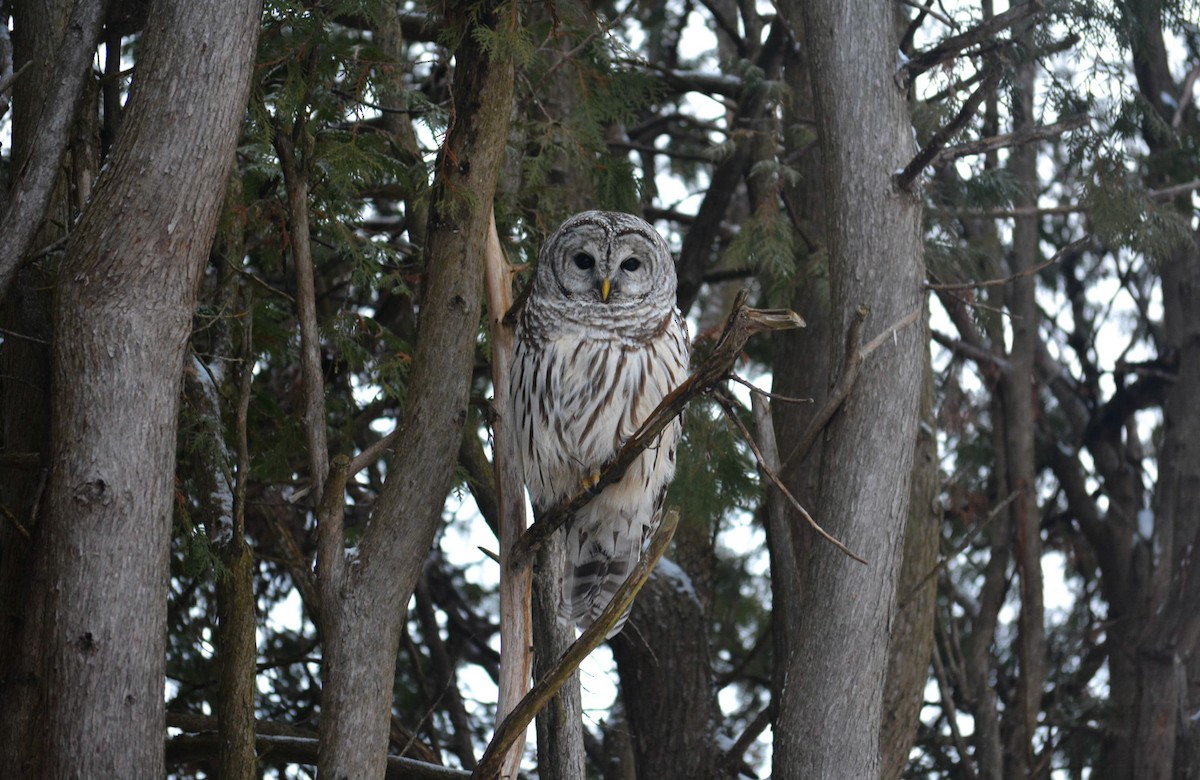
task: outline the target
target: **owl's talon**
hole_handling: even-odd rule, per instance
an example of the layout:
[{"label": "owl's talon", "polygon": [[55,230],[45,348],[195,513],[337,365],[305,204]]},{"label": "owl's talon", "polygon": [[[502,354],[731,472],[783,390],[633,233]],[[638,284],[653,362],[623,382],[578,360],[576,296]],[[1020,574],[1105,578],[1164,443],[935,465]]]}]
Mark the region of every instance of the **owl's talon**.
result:
[{"label": "owl's talon", "polygon": [[581,478],[580,483],[583,490],[588,493],[594,495],[600,492],[595,488],[599,484],[601,475],[599,471],[597,470]]}]

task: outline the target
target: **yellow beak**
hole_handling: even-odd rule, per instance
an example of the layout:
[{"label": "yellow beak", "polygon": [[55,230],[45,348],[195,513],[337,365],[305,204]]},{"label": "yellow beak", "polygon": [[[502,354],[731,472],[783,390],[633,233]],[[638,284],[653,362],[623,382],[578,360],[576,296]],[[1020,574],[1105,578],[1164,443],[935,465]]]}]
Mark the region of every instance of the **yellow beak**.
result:
[{"label": "yellow beak", "polygon": [[600,291],[602,302],[607,302],[611,292],[611,280],[608,278],[604,278],[601,283]]}]

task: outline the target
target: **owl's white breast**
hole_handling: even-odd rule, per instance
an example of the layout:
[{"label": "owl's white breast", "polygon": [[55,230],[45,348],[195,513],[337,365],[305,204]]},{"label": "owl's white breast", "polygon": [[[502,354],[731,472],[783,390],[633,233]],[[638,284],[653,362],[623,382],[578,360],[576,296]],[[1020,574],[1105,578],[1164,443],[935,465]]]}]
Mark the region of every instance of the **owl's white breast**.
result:
[{"label": "owl's white breast", "polygon": [[[636,344],[614,338],[595,337],[595,333],[562,332],[528,342],[519,339],[514,364],[512,395],[527,482],[534,503],[546,507],[578,491],[583,477],[593,473],[610,460],[667,393],[687,377],[687,341],[677,316],[669,327],[647,342]],[[620,483],[608,487],[601,496],[606,504],[633,502],[648,486],[665,484],[674,473],[673,451],[678,435],[678,424],[665,431],[658,446],[648,449]]]}]

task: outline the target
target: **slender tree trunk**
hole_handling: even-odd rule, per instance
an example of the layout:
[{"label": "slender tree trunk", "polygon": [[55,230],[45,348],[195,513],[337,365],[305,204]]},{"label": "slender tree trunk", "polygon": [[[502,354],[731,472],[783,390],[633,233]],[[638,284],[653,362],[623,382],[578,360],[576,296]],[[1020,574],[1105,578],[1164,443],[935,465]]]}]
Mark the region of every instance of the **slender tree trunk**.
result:
[{"label": "slender tree trunk", "polygon": [[893,188],[891,173],[909,162],[914,150],[905,97],[895,84],[894,8],[884,3],[808,0],[801,7],[824,164],[825,195],[828,202],[834,365],[846,371],[846,342],[856,310],[863,306],[870,310],[862,331],[869,340],[916,312],[918,325],[897,330],[887,346],[870,356],[848,398],[827,429],[817,516],[824,527],[869,561],[866,567],[827,547],[814,549],[804,577],[800,634],[787,657],[775,661],[785,665],[775,729],[775,778],[877,777],[880,771],[879,738],[889,639],[909,497],[924,344],[921,286],[923,275],[919,200]]},{"label": "slender tree trunk", "polygon": [[438,159],[431,207],[421,319],[405,412],[387,480],[355,556],[347,559],[340,581],[323,584],[324,688],[322,698],[320,776],[328,778],[376,778],[384,774],[395,662],[404,612],[432,543],[452,474],[467,409],[467,395],[481,308],[483,258],[492,212],[491,206],[508,130],[514,74],[512,61],[489,56],[480,45],[481,29],[498,27],[497,6],[490,3],[468,15],[466,6],[450,8],[449,23],[462,25],[462,36],[455,57],[453,121]]},{"label": "slender tree trunk", "polygon": [[[1196,415],[1196,399],[1200,389],[1200,233],[1192,232],[1191,239],[1160,261],[1163,307],[1159,359],[1175,372],[1167,390],[1158,445],[1158,475],[1151,506],[1139,508],[1152,514],[1151,537],[1143,543],[1132,533],[1135,543],[1127,553],[1131,572],[1127,587],[1112,595],[1113,608],[1111,695],[1116,709],[1129,714],[1104,752],[1097,776],[1105,778],[1195,778],[1197,769],[1186,760],[1195,748],[1199,726],[1192,716],[1200,703],[1188,673],[1196,667],[1197,642],[1200,638],[1200,573],[1194,559],[1200,544],[1200,415]],[[1130,37],[1133,71],[1148,112],[1157,112],[1159,121],[1171,122],[1182,89],[1172,79],[1163,32],[1164,4],[1161,0],[1141,0],[1120,5]],[[1195,172],[1178,164],[1178,143],[1147,118],[1141,132],[1149,151],[1146,186],[1162,187],[1188,180]],[[1180,116],[1179,138],[1197,133],[1195,111]],[[1175,204],[1184,220],[1194,218],[1190,194]]]},{"label": "slender tree trunk", "polygon": [[[1024,778],[1032,775],[1035,759],[1034,732],[1036,728],[1045,676],[1045,637],[1041,561],[1041,517],[1036,486],[1034,363],[1040,338],[1039,330],[1040,312],[1035,299],[1037,279],[1028,272],[1041,260],[1038,219],[1035,215],[1016,218],[1009,271],[1015,278],[1007,288],[1007,305],[1011,314],[1012,342],[1007,369],[1002,373],[999,390],[1003,426],[1000,452],[1005,461],[1003,495],[1015,495],[1008,512],[1015,544],[1013,552],[1019,583],[1020,610],[1018,616],[1017,655],[1020,671],[1016,679],[1015,708],[1004,717],[1008,731],[1006,776]],[[1014,132],[1034,126],[1033,102],[1035,62],[1020,64],[1013,93]],[[1013,149],[1008,166],[1012,175],[1024,185],[1026,205],[1036,206],[1037,186],[1037,145],[1029,144]]]},{"label": "slender tree trunk", "polygon": [[[533,568],[533,593],[534,679],[539,680],[550,672],[575,639],[575,627],[559,624],[558,611],[562,599],[563,575],[566,564],[566,542],[564,534],[558,533],[540,550]],[[539,780],[570,780],[584,776],[583,718],[579,671],[575,670],[560,691],[536,717]]]},{"label": "slender tree trunk", "polygon": [[69,246],[55,303],[53,470],[47,498],[51,620],[45,644],[50,666],[44,691],[49,704],[48,775],[54,777],[150,777],[163,775],[163,693],[169,542],[172,512],[175,436],[182,363],[199,276],[208,256],[248,92],[259,19],[259,2],[163,2],[154,5],[129,103],[126,127]]}]

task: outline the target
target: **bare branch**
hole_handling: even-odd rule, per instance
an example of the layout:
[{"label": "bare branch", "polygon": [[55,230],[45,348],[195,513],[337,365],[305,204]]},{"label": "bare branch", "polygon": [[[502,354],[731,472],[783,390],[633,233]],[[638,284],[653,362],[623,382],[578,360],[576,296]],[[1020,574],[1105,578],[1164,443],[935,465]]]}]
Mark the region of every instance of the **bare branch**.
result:
[{"label": "bare branch", "polygon": [[905,90],[917,76],[937,66],[958,56],[965,50],[974,46],[993,43],[999,33],[1016,25],[1024,19],[1040,12],[1043,8],[1042,0],[1030,0],[1013,6],[1007,11],[987,19],[979,25],[964,32],[947,38],[933,47],[912,57],[905,63],[897,74],[897,80]]},{"label": "bare branch", "polygon": [[1091,118],[1085,114],[1065,119],[1054,124],[1027,128],[1016,132],[998,135],[944,148],[935,155],[929,163],[934,166],[962,157],[983,154],[1004,148],[1023,145],[1030,142],[1054,139],[1065,133],[1089,124]]},{"label": "bare branch", "polygon": [[[255,746],[259,755],[302,764],[315,765],[318,753],[318,739],[314,736],[298,736],[266,733],[260,729],[255,738]],[[385,780],[468,780],[471,776],[469,772],[389,754],[387,758]],[[200,759],[211,759],[217,754],[219,737],[215,731],[204,729],[200,733],[179,735],[166,739],[166,760],[169,765],[176,765]]]},{"label": "bare branch", "polygon": [[743,732],[724,753],[723,760],[731,770],[737,769],[742,762],[744,754],[775,717],[775,705],[772,701],[758,713],[747,726]]},{"label": "bare branch", "polygon": [[926,283],[925,288],[936,291],[966,290],[1004,285],[1017,279],[1035,274],[1068,256],[1094,245],[1096,241],[1094,236],[1088,235],[1065,246],[1051,257],[1042,263],[1006,277],[979,282],[951,283]]},{"label": "bare branch", "polygon": [[989,511],[988,515],[974,526],[959,544],[954,551],[942,557],[932,569],[924,575],[920,581],[902,598],[898,600],[897,611],[902,610],[914,596],[922,590],[927,582],[965,550],[980,533],[1007,509],[1010,504],[1019,496],[1019,492],[1012,492],[1004,499]]},{"label": "bare branch", "polygon": [[[7,92],[16,82],[21,75],[33,65],[32,60],[28,61],[18,69],[1,80],[0,81],[0,96]],[[0,104],[0,117],[7,111],[7,104]]]},{"label": "bare branch", "polygon": [[1181,96],[1171,121],[1172,127],[1176,129],[1181,128],[1184,115],[1193,100],[1193,88],[1198,78],[1200,78],[1200,63],[1193,66],[1185,77],[1180,92]]},{"label": "bare branch", "polygon": [[920,15],[928,15],[949,27],[953,29],[959,29],[960,26],[950,17],[932,8],[933,0],[929,0],[923,5],[915,0],[899,0],[901,3],[917,10]]},{"label": "bare branch", "polygon": [[999,62],[993,62],[987,66],[983,80],[962,105],[957,115],[946,125],[938,130],[929,141],[903,170],[894,176],[894,185],[901,191],[908,190],[917,177],[933,162],[953,136],[960,131],[975,114],[985,98],[992,93],[1002,78],[1004,71]]}]

